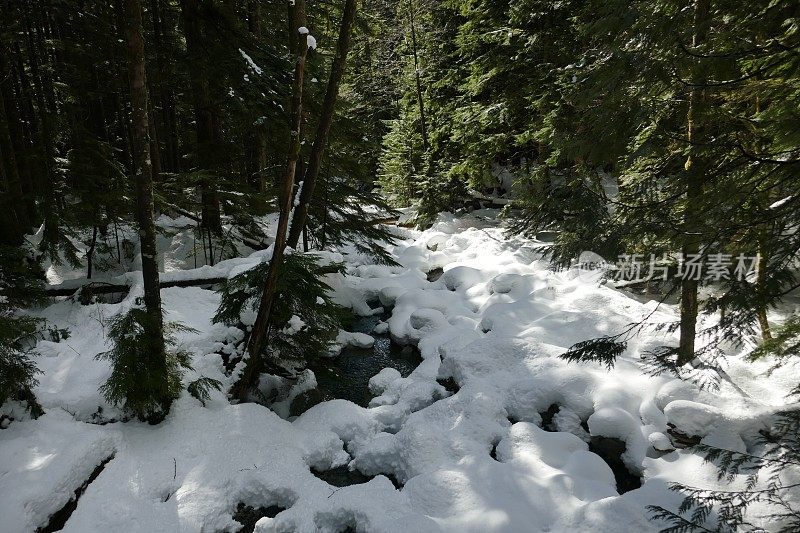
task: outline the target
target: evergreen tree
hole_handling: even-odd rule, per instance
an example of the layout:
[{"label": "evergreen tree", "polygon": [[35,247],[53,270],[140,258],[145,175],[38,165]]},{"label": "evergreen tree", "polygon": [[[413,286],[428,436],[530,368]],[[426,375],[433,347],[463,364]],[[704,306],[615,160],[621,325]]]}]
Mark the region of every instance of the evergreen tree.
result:
[{"label": "evergreen tree", "polygon": [[0,246],[0,408],[9,400],[23,401],[34,417],[40,416],[43,412],[34,395],[33,388],[37,383],[36,377],[39,372],[32,358],[34,346],[41,329],[40,320],[18,313],[21,308],[41,303],[43,299],[37,274],[38,269],[32,268],[31,261],[17,248],[6,246]]},{"label": "evergreen tree", "polygon": [[135,308],[115,318],[109,330],[109,336],[114,343],[114,349],[98,357],[111,360],[112,373],[107,382],[100,388],[108,402],[120,405],[143,420],[157,421],[168,412],[171,402],[180,395],[182,370],[189,366],[187,353],[168,351],[167,345],[174,345],[174,341],[165,330],[162,314],[153,210],[152,175],[149,135],[148,102],[141,6],[138,0],[125,0],[126,38],[128,45],[128,59],[131,99],[136,198],[136,211],[141,247],[143,284],[144,288],[144,308]]}]

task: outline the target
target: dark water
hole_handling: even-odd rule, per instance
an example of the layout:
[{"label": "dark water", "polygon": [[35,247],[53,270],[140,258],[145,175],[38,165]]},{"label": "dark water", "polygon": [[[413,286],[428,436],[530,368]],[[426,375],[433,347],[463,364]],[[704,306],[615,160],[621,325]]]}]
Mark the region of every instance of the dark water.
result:
[{"label": "dark water", "polygon": [[388,334],[377,335],[372,333],[373,328],[382,320],[388,319],[389,315],[385,314],[380,316],[356,317],[348,330],[372,335],[376,339],[372,349],[362,349],[346,346],[337,358],[319,360],[309,367],[314,371],[318,384],[319,400],[346,399],[366,408],[372,396],[368,389],[369,379],[386,367],[396,368],[404,378],[408,375],[423,361],[416,348],[404,347],[392,343]]}]

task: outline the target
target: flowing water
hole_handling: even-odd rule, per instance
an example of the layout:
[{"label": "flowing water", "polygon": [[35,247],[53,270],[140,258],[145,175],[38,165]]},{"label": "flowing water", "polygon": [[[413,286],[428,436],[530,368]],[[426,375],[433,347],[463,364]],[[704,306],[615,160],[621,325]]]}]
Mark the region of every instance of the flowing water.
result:
[{"label": "flowing water", "polygon": [[388,333],[378,335],[371,332],[381,320],[388,320],[389,314],[364,317],[356,317],[350,327],[350,331],[369,334],[375,338],[374,347],[367,349],[346,346],[338,357],[330,359],[323,359],[309,366],[314,371],[318,384],[318,393],[320,401],[337,398],[349,400],[366,408],[372,396],[368,388],[369,379],[386,367],[396,368],[404,378],[408,376],[422,361],[420,354],[416,348],[399,346],[391,341]]}]

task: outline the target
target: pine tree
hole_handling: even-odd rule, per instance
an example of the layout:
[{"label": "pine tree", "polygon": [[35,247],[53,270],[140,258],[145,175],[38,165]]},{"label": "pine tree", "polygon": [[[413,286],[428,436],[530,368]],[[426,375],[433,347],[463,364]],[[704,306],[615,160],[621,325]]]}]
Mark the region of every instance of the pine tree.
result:
[{"label": "pine tree", "polygon": [[136,199],[136,212],[141,248],[143,285],[144,291],[143,308],[135,307],[126,313],[115,317],[109,329],[109,337],[114,343],[114,348],[108,353],[100,354],[99,358],[111,360],[112,373],[107,382],[100,388],[108,402],[120,405],[143,420],[158,421],[168,412],[171,402],[180,395],[182,371],[189,367],[188,354],[166,349],[176,343],[170,334],[173,328],[165,329],[162,313],[153,209],[152,176],[149,135],[148,102],[141,6],[138,0],[125,0],[125,15],[131,100]]},{"label": "pine tree", "polygon": [[304,80],[306,59],[308,52],[308,30],[305,26],[306,20],[304,0],[300,0],[292,6],[290,18],[290,43],[296,59],[292,91],[290,130],[290,147],[280,199],[280,214],[275,241],[258,309],[258,313],[250,335],[247,348],[248,356],[241,374],[231,391],[231,395],[241,401],[247,401],[250,388],[254,385],[263,368],[265,342],[268,338],[269,331],[273,324],[271,317],[277,292],[279,273],[282,266],[293,199],[292,195],[302,140],[301,134],[302,126]]},{"label": "pine tree", "polygon": [[23,401],[34,417],[41,415],[43,410],[36,400],[33,389],[38,384],[36,376],[39,372],[32,358],[34,354],[31,348],[35,343],[42,326],[41,321],[19,313],[19,309],[42,303],[43,298],[38,277],[42,275],[40,270],[32,266],[32,261],[23,254],[20,249],[7,246],[0,246],[0,409],[9,400]]}]

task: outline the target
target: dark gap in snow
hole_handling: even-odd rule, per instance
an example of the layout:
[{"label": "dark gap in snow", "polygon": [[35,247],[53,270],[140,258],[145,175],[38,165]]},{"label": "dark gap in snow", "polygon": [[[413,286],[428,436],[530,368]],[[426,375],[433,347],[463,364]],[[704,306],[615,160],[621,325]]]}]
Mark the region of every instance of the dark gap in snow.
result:
[{"label": "dark gap in snow", "polygon": [[497,457],[497,447],[500,443],[500,439],[498,439],[492,442],[492,446],[490,452],[490,457],[496,461],[500,461]]},{"label": "dark gap in snow", "polygon": [[11,416],[4,414],[0,416],[0,430],[7,429],[10,425],[15,419]]},{"label": "dark gap in snow", "polygon": [[453,394],[457,393],[460,389],[459,384],[451,377],[446,378],[437,378],[437,383],[443,387],[447,391]]},{"label": "dark gap in snow", "polygon": [[388,478],[391,483],[392,483],[396,490],[400,490],[404,487],[404,483],[400,482],[393,474],[385,473],[379,474],[382,475]]},{"label": "dark gap in snow", "polygon": [[321,403],[327,399],[324,391],[323,391],[318,388],[314,388],[297,395],[291,403],[289,415],[291,417],[296,417],[301,415],[312,407]]},{"label": "dark gap in snow", "polygon": [[355,469],[350,470],[347,464],[324,471],[320,471],[312,468],[311,473],[318,478],[335,487],[343,487],[366,483],[378,475],[382,475],[388,478],[399,491],[403,486],[395,476],[391,474],[385,473],[378,474],[374,476],[368,476]]},{"label": "dark gap in snow", "polygon": [[701,442],[702,438],[701,436],[689,435],[680,431],[674,424],[668,424],[667,432],[673,445],[677,448],[681,449],[695,446]]},{"label": "dark gap in snow", "polygon": [[559,412],[560,408],[559,404],[551,404],[546,411],[539,413],[541,417],[541,427],[546,431],[551,432],[555,432],[559,431],[556,427],[554,423],[554,419],[555,415]]},{"label": "dark gap in snow", "polygon": [[51,533],[59,531],[63,529],[67,521],[71,516],[77,507],[79,499],[84,493],[87,488],[100,474],[109,462],[114,458],[114,454],[111,454],[98,465],[92,472],[85,482],[74,491],[74,496],[60,509],[50,516],[47,525],[41,527],[36,530],[36,533]]},{"label": "dark gap in snow", "polygon": [[439,280],[443,274],[444,273],[443,268],[439,267],[438,267],[431,270],[427,273],[427,280],[430,282],[434,282]]},{"label": "dark gap in snow", "polygon": [[237,530],[237,533],[252,533],[255,529],[256,523],[262,518],[266,517],[273,518],[286,509],[286,508],[275,505],[266,507],[262,506],[257,508],[249,506],[241,502],[237,506],[236,511],[233,515],[234,520],[242,524],[241,528]]},{"label": "dark gap in snow", "polygon": [[512,415],[508,415],[507,419],[511,425],[513,425],[519,422],[520,422],[520,420]]},{"label": "dark gap in snow", "polygon": [[335,487],[343,487],[353,485],[367,483],[371,478],[365,475],[356,469],[350,470],[347,465],[343,465],[324,471],[320,471],[312,468],[311,473],[318,478]]},{"label": "dark gap in snow", "polygon": [[[249,337],[247,326],[240,322],[235,327],[241,331],[246,332],[243,339],[233,343],[233,350],[227,351],[224,348],[218,352],[222,360],[225,374],[230,375],[236,366],[241,360],[246,347],[246,343]],[[225,339],[217,339],[223,343]]]},{"label": "dark gap in snow", "polygon": [[335,533],[356,533],[359,529],[358,519],[355,513],[348,509],[335,509],[330,511],[317,513],[314,518],[315,525],[318,531],[331,531]]},{"label": "dark gap in snow", "polygon": [[641,487],[642,482],[640,477],[631,473],[623,461],[621,457],[626,450],[626,443],[620,439],[597,436],[592,436],[589,445],[589,450],[599,456],[606,462],[613,472],[616,482],[618,494],[623,494],[627,492]]}]

